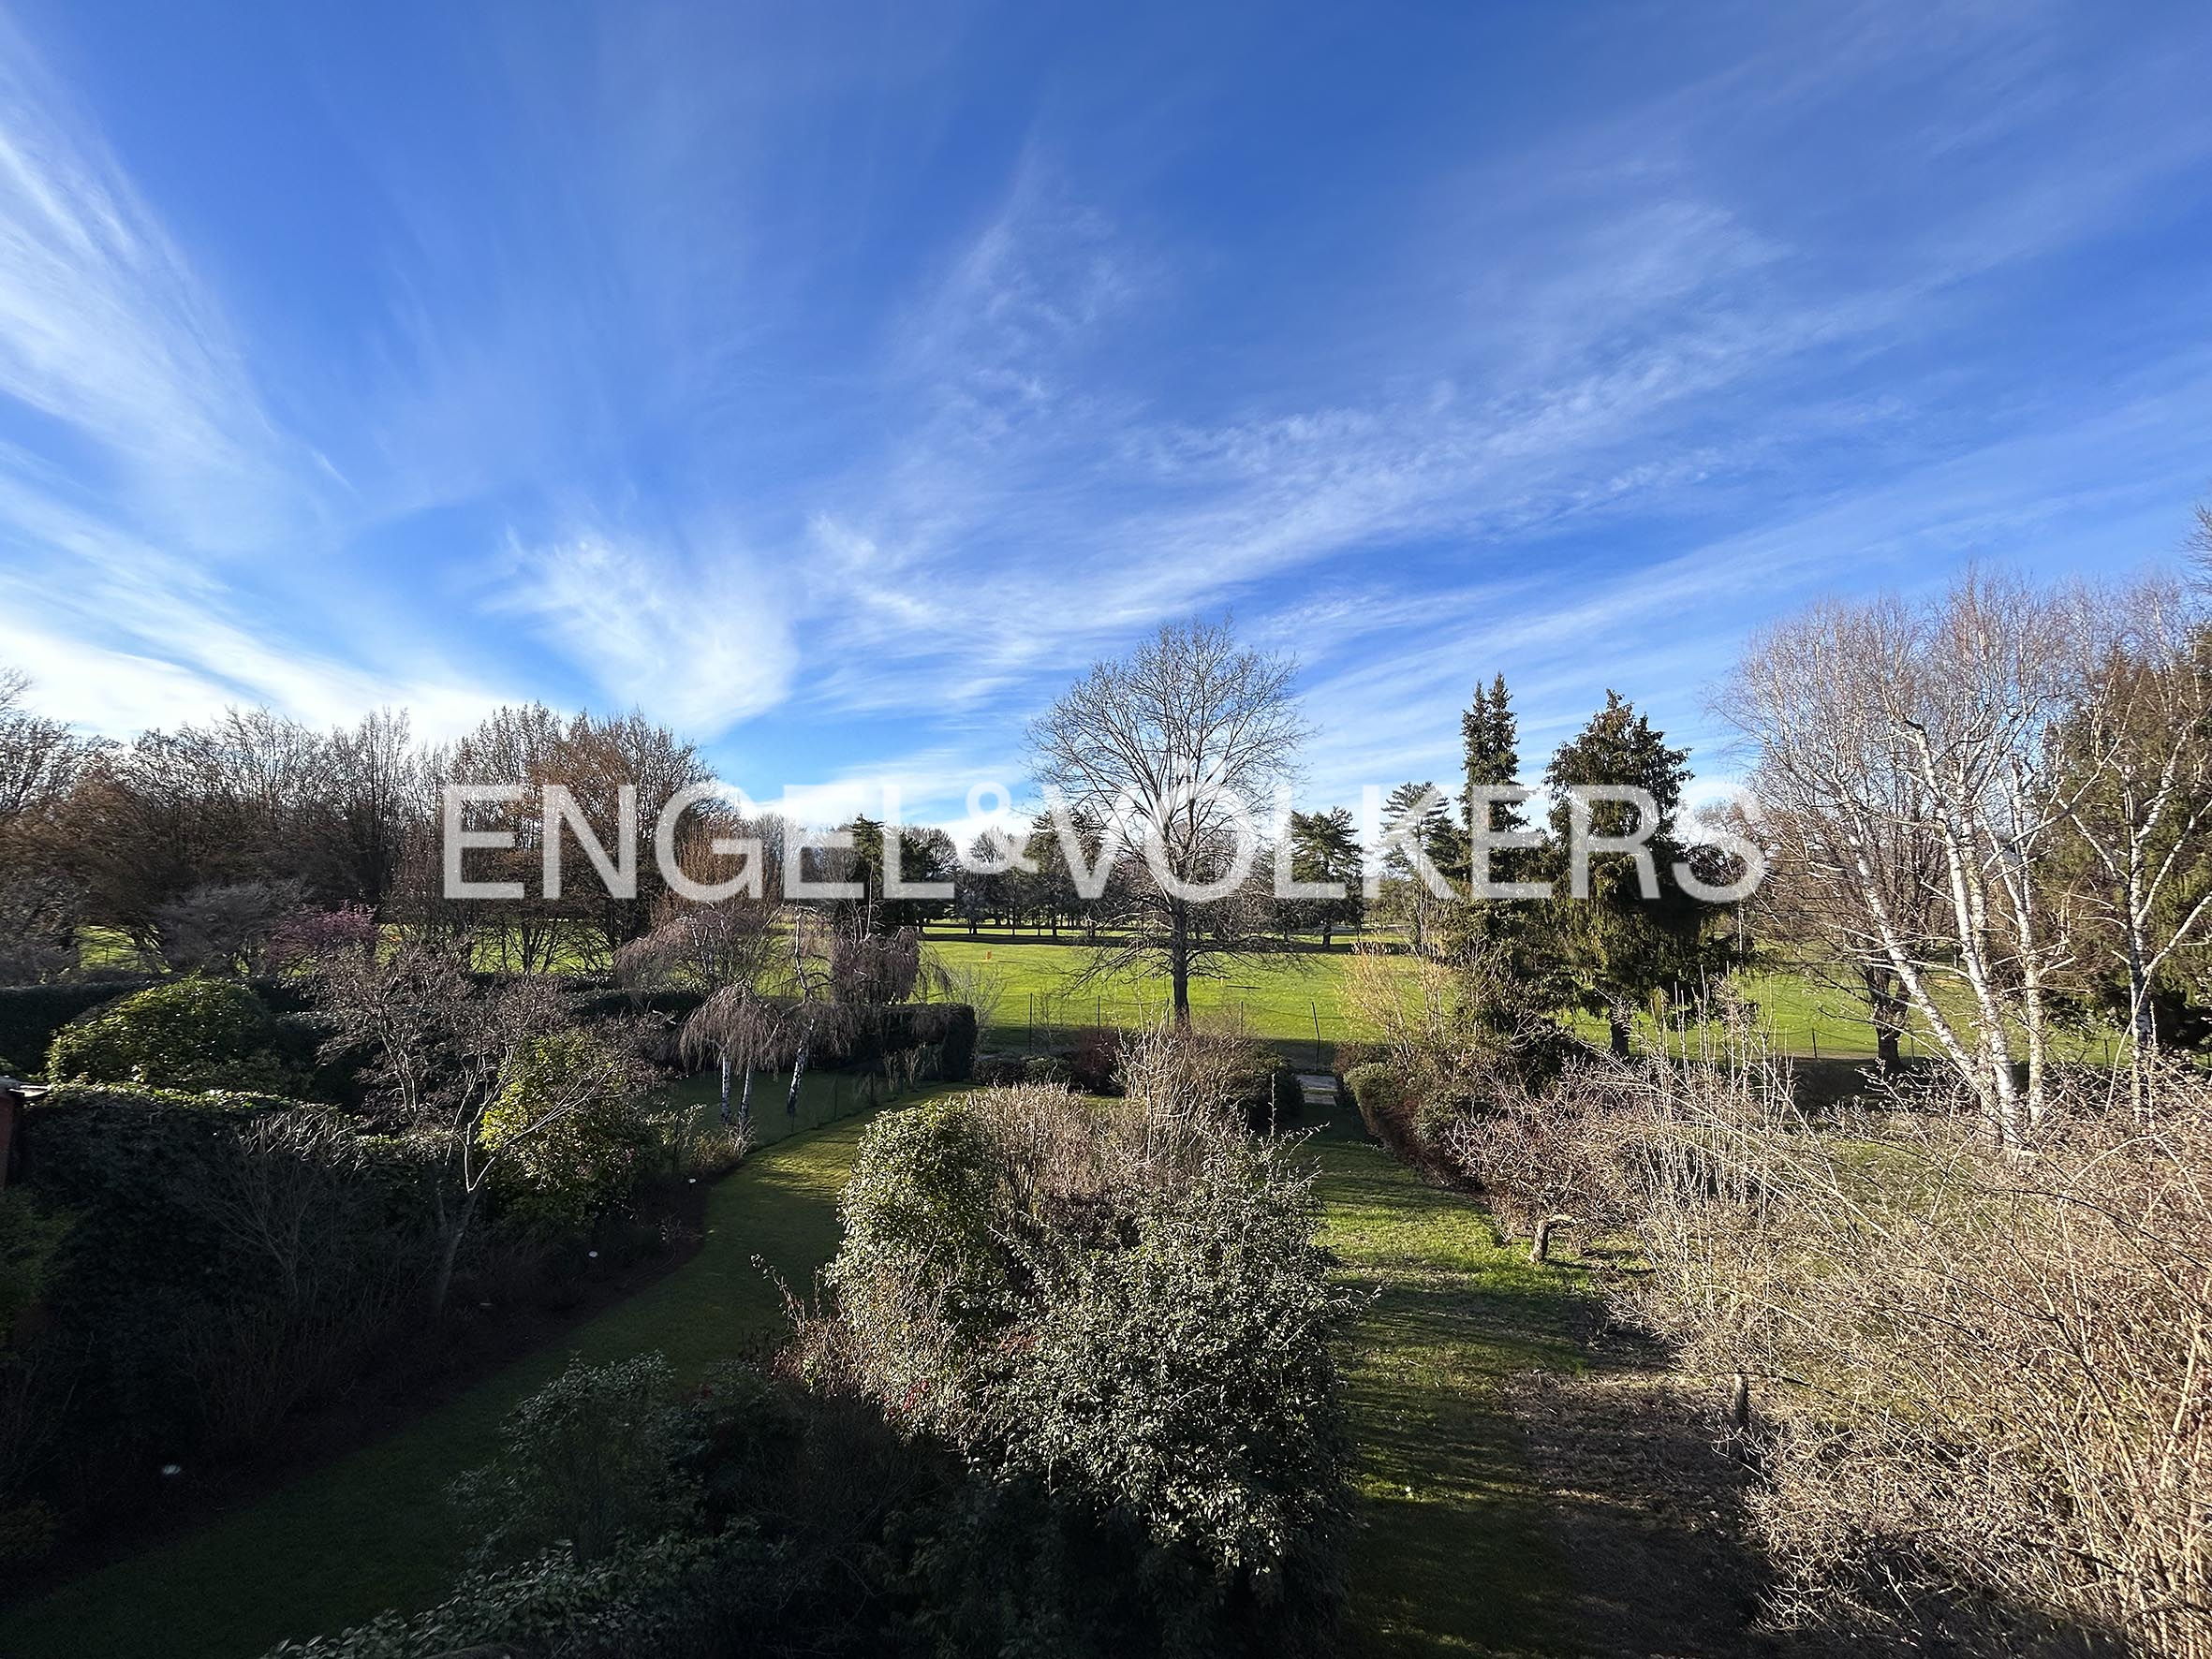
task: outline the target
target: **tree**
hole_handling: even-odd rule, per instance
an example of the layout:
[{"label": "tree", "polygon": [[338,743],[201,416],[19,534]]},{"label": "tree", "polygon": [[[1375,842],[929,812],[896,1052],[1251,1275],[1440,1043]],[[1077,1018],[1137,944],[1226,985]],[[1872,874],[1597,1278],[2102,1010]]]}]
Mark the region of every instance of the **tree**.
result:
[{"label": "tree", "polygon": [[[1504,678],[1497,674],[1488,687],[1478,686],[1470,705],[1462,717],[1464,790],[1461,821],[1456,827],[1462,839],[1449,874],[1472,882],[1476,836],[1519,832],[1528,828],[1526,811],[1516,801],[1489,800],[1484,791],[1520,786],[1518,724]],[[1452,950],[1457,954],[1513,949],[1523,932],[1526,913],[1514,903],[1485,898],[1470,890],[1460,912],[1447,920]],[[1531,848],[1501,848],[1488,853],[1488,880],[1494,884],[1532,880]]]},{"label": "tree", "polygon": [[[765,890],[758,898],[742,893],[709,903],[689,903],[671,895],[662,901],[655,929],[616,954],[616,969],[630,985],[668,984],[701,994],[702,1002],[683,1022],[679,1043],[688,1059],[713,1058],[719,1065],[720,1120],[748,1128],[754,1072],[782,1052],[786,1023],[782,1012],[764,992],[762,984],[784,947],[778,904]],[[742,1093],[733,1109],[732,1073],[743,1073]]]},{"label": "tree", "polygon": [[1451,898],[1433,889],[1416,868],[1411,854],[1416,851],[1441,875],[1465,866],[1465,843],[1454,822],[1450,798],[1431,782],[1406,782],[1393,788],[1383,805],[1386,828],[1403,826],[1401,833],[1391,840],[1384,855],[1381,902],[1386,920],[1405,928],[1415,953],[1426,953]]},{"label": "tree", "polygon": [[1291,900],[1290,918],[1297,928],[1320,930],[1324,949],[1331,945],[1338,928],[1358,928],[1364,917],[1364,853],[1359,841],[1351,812],[1339,807],[1326,813],[1290,815],[1287,849],[1292,878],[1301,883],[1339,885],[1344,890],[1340,897]]},{"label": "tree", "polygon": [[1256,851],[1251,816],[1289,774],[1305,729],[1293,702],[1294,663],[1239,646],[1228,624],[1168,625],[1128,657],[1098,664],[1029,728],[1038,781],[1116,828],[1139,855],[1119,919],[1127,930],[1119,940],[1097,947],[1090,973],[1160,972],[1170,980],[1173,1018],[1188,1023],[1190,981],[1268,947],[1263,920],[1236,865]]},{"label": "tree", "polygon": [[2049,863],[2065,886],[2066,911],[2089,948],[2103,957],[2133,1042],[2138,1087],[2144,1061],[2161,1040],[2158,1018],[2159,989],[2177,953],[2200,943],[2212,918],[2212,637],[2199,609],[2171,579],[2151,578],[2119,590],[2095,589],[2074,596],[2068,702],[2051,736],[2052,791],[2064,823]]},{"label": "tree", "polygon": [[[1553,813],[1554,896],[1546,918],[1550,944],[1570,992],[1585,1010],[1606,1017],[1615,1054],[1630,1053],[1630,1012],[1697,976],[1703,923],[1702,907],[1669,874],[1687,852],[1676,832],[1688,751],[1669,746],[1659,730],[1616,692],[1608,690],[1606,706],[1555,753],[1544,780],[1556,803]],[[1594,834],[1613,837],[1643,832],[1660,876],[1655,893],[1644,892],[1636,859],[1630,853],[1600,853],[1591,857],[1586,899],[1572,894],[1566,861],[1574,838],[1576,814],[1586,812]],[[1572,791],[1592,785],[1630,786],[1644,791],[1656,809],[1656,821],[1645,825],[1631,803],[1599,800],[1585,805]]]},{"label": "tree", "polygon": [[[1759,636],[1747,650],[1720,702],[1721,711],[1755,746],[1761,800],[1803,840],[1807,878],[1828,883],[1836,934],[1853,960],[1893,975],[1939,1054],[1970,1088],[1994,1132],[2009,1145],[2020,1145],[2042,1113],[2048,1072],[2049,996],[2073,948],[2049,903],[2045,863],[2065,814],[2052,788],[2051,735],[2064,709],[2069,630],[2081,621],[2080,608],[1977,572],[1917,607],[1890,596],[1859,606],[1827,602]],[[2025,1079],[2015,1073],[2015,1049],[2025,1051]]]},{"label": "tree", "polygon": [[0,669],[0,984],[35,982],[77,965],[76,932],[84,906],[83,884],[71,873],[65,819],[66,801],[96,749],[75,738],[63,723],[34,714],[22,703],[30,683],[21,674]]},{"label": "tree", "polygon": [[305,884],[295,878],[203,884],[157,907],[152,917],[153,929],[163,959],[175,970],[246,975],[263,970],[270,944],[286,922],[304,910]]},{"label": "tree", "polygon": [[[371,1057],[364,1076],[431,1150],[436,1172],[431,1183],[438,1241],[431,1305],[443,1312],[460,1253],[494,1176],[524,1156],[538,1136],[582,1110],[631,1104],[639,1086],[627,1046],[580,1025],[555,980],[529,976],[479,987],[468,973],[466,947],[413,937],[382,955],[342,951],[321,959],[315,967],[317,1007],[333,1028],[324,1052],[333,1058],[363,1050]],[[548,1064],[549,1043],[558,1046],[561,1064]]]},{"label": "tree", "polygon": [[956,873],[955,908],[967,926],[971,937],[977,933],[985,918],[1004,918],[1009,910],[1008,888],[1017,849],[1005,832],[995,829],[981,831],[970,844],[966,861]]}]

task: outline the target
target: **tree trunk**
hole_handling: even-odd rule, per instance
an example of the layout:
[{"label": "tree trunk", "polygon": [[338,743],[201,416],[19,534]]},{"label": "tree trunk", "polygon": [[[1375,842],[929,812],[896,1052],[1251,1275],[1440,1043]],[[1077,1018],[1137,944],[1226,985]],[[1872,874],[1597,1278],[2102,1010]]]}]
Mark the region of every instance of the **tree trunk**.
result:
[{"label": "tree trunk", "polygon": [[1728,1417],[1731,1427],[1739,1433],[1747,1432],[1750,1425],[1750,1389],[1748,1374],[1739,1372],[1734,1374],[1731,1389]]},{"label": "tree trunk", "polygon": [[1617,1012],[1608,1014],[1609,1032],[1612,1053],[1617,1058],[1628,1059],[1631,1057],[1630,1026],[1628,1017]]},{"label": "tree trunk", "polygon": [[472,1217],[476,1200],[475,1193],[465,1197],[458,1211],[449,1219],[441,1220],[441,1237],[432,1295],[432,1309],[434,1315],[442,1315],[449,1299],[460,1248]]},{"label": "tree trunk", "polygon": [[1538,1222],[1531,1241],[1530,1261],[1539,1265],[1548,1262],[1552,1237],[1555,1227],[1569,1218],[1555,1215],[1544,1217]]},{"label": "tree trunk", "polygon": [[1906,1024],[1907,1004],[1891,973],[1871,964],[1861,969],[1861,976],[1870,1010],[1870,1019],[1876,1036],[1879,1069],[1885,1075],[1895,1074],[1901,1066],[1901,1036]]},{"label": "tree trunk", "polygon": [[719,1075],[719,1119],[726,1125],[731,1122],[732,1064],[729,1052],[725,1051],[720,1055]]},{"label": "tree trunk", "polygon": [[792,1120],[796,1119],[801,1083],[809,1059],[811,1043],[811,1021],[804,1034],[795,1055],[787,1098],[787,1116]]},{"label": "tree trunk", "polygon": [[737,1126],[742,1134],[749,1135],[751,1120],[750,1101],[754,1081],[754,1071],[748,1060],[742,1086],[738,1108]]}]

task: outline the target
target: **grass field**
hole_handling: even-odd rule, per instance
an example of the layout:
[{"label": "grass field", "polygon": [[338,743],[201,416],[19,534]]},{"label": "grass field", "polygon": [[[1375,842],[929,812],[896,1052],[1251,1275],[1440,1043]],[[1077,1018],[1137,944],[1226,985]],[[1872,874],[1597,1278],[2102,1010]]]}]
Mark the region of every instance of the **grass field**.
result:
[{"label": "grass field", "polygon": [[[213,1524],[75,1581],[48,1598],[0,1616],[0,1653],[17,1659],[250,1659],[281,1637],[330,1631],[390,1607],[426,1606],[448,1588],[465,1549],[443,1490],[452,1477],[490,1455],[502,1416],[560,1370],[571,1351],[601,1362],[658,1349],[686,1375],[697,1375],[783,1325],[780,1292],[752,1260],[756,1255],[802,1290],[836,1247],[836,1203],[864,1118],[855,1117],[827,1129],[790,1137],[757,1153],[711,1193],[704,1247],[686,1264],[550,1347],[521,1360],[390,1437],[321,1469]],[[780,1103],[759,1114],[766,1133],[783,1117]]]},{"label": "grass field", "polygon": [[[1069,936],[1068,942],[931,937],[931,948],[949,968],[988,974],[1000,996],[982,1034],[987,1046],[1016,1049],[1050,1047],[1063,1033],[1101,1023],[1127,1027],[1156,1022],[1168,1007],[1168,982],[1154,976],[1097,984],[1078,982],[1090,954]],[[1288,1045],[1317,1045],[1322,1064],[1330,1044],[1371,1040],[1376,1034],[1350,1005],[1349,977],[1357,959],[1348,951],[1257,957],[1225,978],[1193,981],[1192,1006],[1200,1017],[1234,1010],[1251,1035]],[[1859,1000],[1843,988],[1807,972],[1776,968],[1745,971],[1734,976],[1737,989],[1756,1006],[1761,1024],[1777,1053],[1821,1058],[1872,1057],[1875,1036]],[[2109,1032],[2063,1034],[2054,1048],[2060,1059],[2110,1062],[2119,1051]],[[1647,1019],[1640,1020],[1646,1042],[1663,1038],[1675,1052],[1696,1044],[1695,1032],[1665,1031]],[[1575,1021],[1586,1038],[1603,1042],[1603,1022],[1585,1017]],[[1925,1037],[1908,1039],[1908,1053],[1927,1053]]]}]

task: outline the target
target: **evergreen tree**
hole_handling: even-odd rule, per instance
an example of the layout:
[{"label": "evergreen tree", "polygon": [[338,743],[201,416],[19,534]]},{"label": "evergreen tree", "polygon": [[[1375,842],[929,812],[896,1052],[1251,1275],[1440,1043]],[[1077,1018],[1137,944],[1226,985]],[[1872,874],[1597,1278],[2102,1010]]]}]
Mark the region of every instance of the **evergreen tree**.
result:
[{"label": "evergreen tree", "polygon": [[[1519,784],[1518,723],[1503,676],[1497,675],[1487,688],[1478,686],[1471,705],[1462,717],[1463,756],[1465,785],[1454,867],[1445,873],[1465,883],[1473,877],[1473,838],[1476,834],[1518,832],[1529,828],[1525,809],[1517,803],[1490,801],[1486,824],[1478,802],[1478,792],[1485,787],[1511,786]],[[1526,932],[1524,907],[1512,902],[1482,900],[1469,893],[1444,928],[1455,950],[1473,946],[1512,951]],[[1495,884],[1532,880],[1529,849],[1492,849],[1487,878]]]},{"label": "evergreen tree", "polygon": [[1351,812],[1341,808],[1326,813],[1290,815],[1287,852],[1294,881],[1341,884],[1346,890],[1342,898],[1291,900],[1289,904],[1292,928],[1320,931],[1324,948],[1331,945],[1337,928],[1356,927],[1364,916],[1364,856]]},{"label": "evergreen tree", "polygon": [[[1406,824],[1407,839],[1439,874],[1449,878],[1454,870],[1464,867],[1465,848],[1448,795],[1429,781],[1405,782],[1394,788],[1384,801],[1384,828]],[[1385,853],[1379,913],[1386,924],[1403,928],[1415,952],[1427,952],[1441,915],[1454,902],[1432,889],[1417,872],[1405,842],[1393,841]]]},{"label": "evergreen tree", "polygon": [[1478,686],[1471,705],[1462,717],[1465,790],[1462,798],[1466,830],[1469,835],[1484,830],[1509,831],[1526,828],[1526,815],[1518,805],[1493,802],[1491,822],[1486,825],[1476,822],[1475,794],[1480,787],[1515,785],[1519,776],[1517,719],[1512,711],[1506,683],[1500,673],[1487,689]]},{"label": "evergreen tree", "polygon": [[[1615,692],[1608,691],[1606,706],[1555,754],[1544,777],[1554,800],[1549,875],[1556,887],[1546,916],[1548,954],[1562,980],[1563,999],[1608,1019],[1614,1050],[1628,1053],[1630,1011],[1695,980],[1703,968],[1706,909],[1680,888],[1671,872],[1688,854],[1676,832],[1684,785],[1688,779],[1688,750],[1668,746],[1661,732]],[[1659,817],[1645,842],[1658,872],[1658,897],[1644,898],[1634,856],[1623,852],[1592,855],[1586,901],[1571,892],[1571,787],[1598,784],[1639,786],[1650,796]],[[1592,831],[1600,836],[1628,834],[1639,828],[1634,805],[1602,801],[1591,804]]]}]

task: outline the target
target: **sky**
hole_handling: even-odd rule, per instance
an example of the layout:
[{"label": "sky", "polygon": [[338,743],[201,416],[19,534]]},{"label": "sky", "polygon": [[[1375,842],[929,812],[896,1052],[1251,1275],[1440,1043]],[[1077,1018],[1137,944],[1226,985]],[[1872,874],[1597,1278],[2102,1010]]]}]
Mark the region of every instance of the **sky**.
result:
[{"label": "sky", "polygon": [[501,700],[646,712],[695,740],[730,782],[839,813],[893,783],[908,816],[956,815],[974,779],[1023,783],[1023,727],[1084,668],[1172,621],[1214,616],[1303,663],[1308,801],[1455,771],[1458,712],[1477,682],[1506,675],[1536,762],[1617,687],[1723,778],[1733,763],[1706,702],[1747,632],[1820,595],[1938,586],[1969,562],[2115,575],[2177,555],[2195,502],[2212,496],[2212,15],[2203,4],[974,5],[155,4],[26,0],[0,12],[0,663],[32,674],[38,707],[118,738],[259,703],[322,726],[404,705],[424,736],[451,737]]}]

